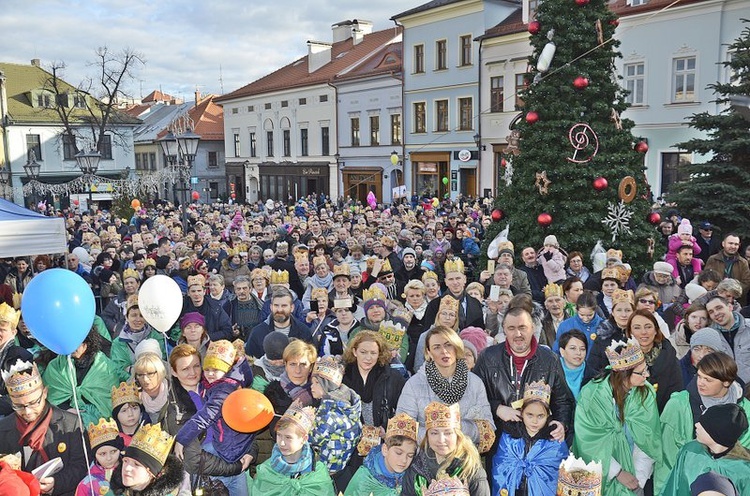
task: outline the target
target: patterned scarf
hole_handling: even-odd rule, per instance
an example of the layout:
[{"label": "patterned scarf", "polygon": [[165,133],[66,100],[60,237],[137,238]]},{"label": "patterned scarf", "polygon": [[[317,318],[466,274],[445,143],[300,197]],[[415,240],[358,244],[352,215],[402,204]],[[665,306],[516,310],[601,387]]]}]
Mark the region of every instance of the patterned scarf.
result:
[{"label": "patterned scarf", "polygon": [[313,454],[309,443],[305,443],[302,448],[300,457],[296,462],[292,463],[287,462],[283,457],[277,445],[274,445],[269,462],[272,469],[282,475],[291,478],[311,472],[313,467]]},{"label": "patterned scarf", "polygon": [[380,483],[388,488],[395,489],[400,487],[403,476],[403,473],[395,473],[388,470],[380,447],[379,446],[372,449],[365,459],[363,464],[374,478]]},{"label": "patterned scarf", "polygon": [[439,398],[444,403],[450,405],[458,402],[464,395],[468,385],[468,367],[465,360],[462,358],[456,361],[456,368],[453,376],[451,380],[447,379],[440,374],[436,365],[433,360],[429,360],[425,361],[425,371],[429,385],[432,390]]},{"label": "patterned scarf", "polygon": [[312,405],[313,399],[309,382],[301,386],[294,383],[290,380],[286,372],[285,372],[280,376],[279,381],[285,392],[294,400],[298,399],[306,406]]},{"label": "patterned scarf", "polygon": [[644,357],[648,367],[651,367],[658,357],[662,349],[662,343],[658,343],[654,342],[652,349],[645,353],[644,352]]}]

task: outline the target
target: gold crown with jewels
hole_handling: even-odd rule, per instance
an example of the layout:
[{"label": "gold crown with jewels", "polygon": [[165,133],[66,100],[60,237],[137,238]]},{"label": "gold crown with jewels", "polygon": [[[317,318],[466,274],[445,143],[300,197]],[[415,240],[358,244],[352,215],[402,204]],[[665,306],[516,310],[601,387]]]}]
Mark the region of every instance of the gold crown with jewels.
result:
[{"label": "gold crown with jewels", "polygon": [[130,269],[126,269],[123,271],[123,275],[122,277],[123,281],[129,278],[135,278],[136,280],[140,280],[140,274],[135,269],[129,268]]},{"label": "gold crown with jewels", "polygon": [[90,445],[92,450],[95,451],[97,447],[107,442],[117,439],[119,435],[119,429],[116,422],[111,417],[110,419],[100,418],[98,424],[90,423],[87,429]]},{"label": "gold crown with jewels", "polygon": [[552,297],[563,297],[564,295],[563,289],[561,285],[553,283],[551,283],[544,286],[543,290],[545,299]]},{"label": "gold crown with jewels", "polygon": [[587,464],[581,459],[577,458],[571,454],[568,458],[562,461],[559,470],[558,484],[556,494],[558,496],[601,496],[602,474],[602,467],[601,463],[593,461]]},{"label": "gold crown with jewels", "polygon": [[547,384],[540,380],[541,381],[533,381],[527,384],[524,390],[523,401],[541,401],[546,405],[550,405],[551,391],[551,387]]},{"label": "gold crown with jewels", "polygon": [[156,460],[163,466],[172,449],[174,443],[175,437],[169,435],[167,431],[163,431],[158,424],[151,425],[145,424],[139,428],[132,438],[129,449],[136,449],[146,454]]},{"label": "gold crown with jewels", "polygon": [[458,313],[460,301],[454,298],[450,295],[446,295],[440,300],[439,311],[448,310]]},{"label": "gold crown with jewels", "polygon": [[319,376],[332,382],[337,385],[340,385],[343,379],[344,369],[341,363],[333,356],[325,356],[318,359],[315,364],[312,373],[313,376]]},{"label": "gold crown with jewels", "polygon": [[458,477],[446,477],[437,480],[433,480],[429,486],[424,492],[424,496],[470,496],[469,490],[465,483]]},{"label": "gold crown with jewels", "polygon": [[333,273],[333,277],[342,276],[350,277],[351,276],[351,272],[350,267],[348,263],[344,263],[334,266]]},{"label": "gold crown with jewels", "polygon": [[136,403],[140,404],[141,402],[137,385],[135,383],[121,382],[118,387],[113,386],[111,390],[111,400],[113,409],[121,405],[131,403]]},{"label": "gold crown with jewels", "polygon": [[626,302],[634,306],[635,300],[634,294],[632,290],[628,290],[616,289],[612,294],[611,298],[613,307],[619,303]]},{"label": "gold crown with jewels", "polygon": [[418,432],[418,421],[405,413],[402,412],[395,415],[395,416],[388,420],[387,428],[385,436],[386,439],[393,436],[402,436],[411,439],[416,442],[418,442],[417,434]]},{"label": "gold crown with jewels", "polygon": [[406,328],[402,324],[391,321],[381,321],[379,328],[379,332],[384,338],[388,346],[391,350],[400,348],[403,341],[404,336],[406,332]]},{"label": "gold crown with jewels", "polygon": [[436,281],[440,280],[439,279],[437,274],[433,271],[426,271],[422,276],[422,282],[423,282],[428,279],[432,279]]},{"label": "gold crown with jewels", "polygon": [[425,406],[425,425],[426,429],[437,428],[460,428],[461,422],[459,403],[449,405],[439,402],[434,401]]},{"label": "gold crown with jewels", "polygon": [[315,267],[321,265],[327,265],[327,258],[324,256],[317,256],[312,259],[314,269]]},{"label": "gold crown with jewels", "polygon": [[42,378],[35,363],[18,359],[10,368],[8,371],[2,370],[2,376],[7,391],[9,395],[15,398],[22,398],[36,391],[44,386]]},{"label": "gold crown with jewels", "polygon": [[308,432],[312,429],[315,419],[316,409],[310,406],[305,407],[298,400],[294,400],[281,418],[281,420],[286,419],[290,420],[300,427],[304,432]]},{"label": "gold crown with jewels", "polygon": [[286,270],[279,270],[277,271],[271,271],[270,280],[270,284],[289,284],[289,272]]},{"label": "gold crown with jewels", "polygon": [[[626,342],[618,341],[614,341],[606,348],[605,352],[610,364],[611,369],[615,371],[623,371],[633,369],[646,359],[637,340],[632,338]],[[623,347],[620,352],[616,351],[619,347]]]},{"label": "gold crown with jewels", "polygon": [[465,274],[465,267],[464,263],[461,259],[457,257],[451,260],[446,260],[444,264],[444,272],[446,275],[452,272],[458,272],[461,274]]}]

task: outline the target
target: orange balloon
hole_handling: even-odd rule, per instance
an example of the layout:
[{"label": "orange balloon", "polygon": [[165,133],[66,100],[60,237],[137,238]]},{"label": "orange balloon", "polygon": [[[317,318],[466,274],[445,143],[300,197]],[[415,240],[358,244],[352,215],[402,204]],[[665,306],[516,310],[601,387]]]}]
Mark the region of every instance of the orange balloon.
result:
[{"label": "orange balloon", "polygon": [[131,206],[133,209],[137,209],[141,207],[141,204],[139,200],[137,199],[133,199],[131,202]]},{"label": "orange balloon", "polygon": [[256,432],[265,427],[270,423],[274,415],[273,407],[269,399],[259,392],[251,389],[241,388],[231,393],[225,400],[222,407],[222,416],[227,425],[236,431],[246,433]]}]

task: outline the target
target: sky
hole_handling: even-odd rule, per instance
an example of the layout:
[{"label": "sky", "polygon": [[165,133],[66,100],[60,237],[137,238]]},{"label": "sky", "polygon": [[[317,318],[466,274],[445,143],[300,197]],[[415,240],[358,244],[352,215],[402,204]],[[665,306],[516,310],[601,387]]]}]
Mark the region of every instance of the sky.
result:
[{"label": "sky", "polygon": [[306,40],[331,41],[331,25],[344,20],[365,19],[373,22],[375,31],[394,26],[391,16],[422,4],[428,0],[218,0],[197,2],[193,0],[3,0],[0,28],[4,39],[0,53],[0,61],[27,64],[36,57],[47,70],[53,64],[65,63],[64,79],[75,87],[95,73],[96,48],[105,46],[114,53],[129,48],[142,53],[147,63],[137,69],[134,79],[127,85],[127,93],[138,99],[156,89],[178,97],[192,99],[196,87],[203,93],[229,93],[307,54]]}]

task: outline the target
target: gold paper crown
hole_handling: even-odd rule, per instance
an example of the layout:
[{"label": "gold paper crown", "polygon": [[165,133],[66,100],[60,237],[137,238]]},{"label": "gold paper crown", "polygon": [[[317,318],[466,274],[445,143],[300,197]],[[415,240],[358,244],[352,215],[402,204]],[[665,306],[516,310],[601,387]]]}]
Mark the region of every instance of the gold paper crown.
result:
[{"label": "gold paper crown", "polygon": [[2,370],[2,376],[8,394],[16,398],[21,398],[43,387],[42,379],[36,364],[18,359],[10,368],[8,371]]},{"label": "gold paper crown", "polygon": [[362,431],[360,439],[357,445],[358,454],[363,457],[368,455],[371,449],[379,445],[381,441],[380,434],[380,428],[366,424],[362,426]]},{"label": "gold paper crown", "polygon": [[413,312],[410,311],[405,307],[398,306],[392,310],[391,315],[394,321],[397,321],[397,323],[402,323],[407,326],[410,324],[413,317]]},{"label": "gold paper crown", "polygon": [[406,330],[404,326],[398,323],[394,323],[393,321],[381,321],[379,328],[379,332],[384,338],[390,350],[396,349],[400,349]]},{"label": "gold paper crown", "polygon": [[621,284],[625,284],[628,280],[632,271],[627,264],[618,264],[613,267],[617,273],[617,277]]},{"label": "gold paper crown", "polygon": [[425,407],[425,429],[438,428],[453,428],[460,429],[461,424],[460,409],[458,402],[449,406],[440,402],[433,401]]},{"label": "gold paper crown", "polygon": [[272,271],[270,277],[270,284],[276,285],[281,284],[289,284],[289,272],[286,270],[279,270],[277,271]]},{"label": "gold paper crown", "polygon": [[295,262],[300,261],[307,260],[308,258],[308,253],[304,251],[296,251],[294,254]]},{"label": "gold paper crown", "polygon": [[388,420],[386,433],[385,436],[386,439],[393,436],[402,436],[410,439],[417,443],[418,441],[417,433],[418,433],[418,421],[402,411]]},{"label": "gold paper crown", "polygon": [[[609,361],[611,369],[615,371],[623,371],[632,369],[636,367],[645,360],[644,356],[639,343],[636,339],[631,338],[626,342],[618,341],[614,341],[604,350]],[[623,347],[620,352],[616,351],[618,347]]]},{"label": "gold paper crown", "polygon": [[533,381],[527,384],[524,390],[523,399],[524,403],[528,401],[540,401],[548,406],[550,405],[551,391],[551,387],[543,381]]},{"label": "gold paper crown", "polygon": [[332,356],[325,356],[318,359],[313,368],[312,375],[321,377],[330,381],[337,386],[341,384],[343,379],[344,369],[340,362]]},{"label": "gold paper crown", "polygon": [[377,287],[371,287],[371,288],[363,290],[363,301],[375,300],[376,299],[382,300],[386,300],[386,297],[382,290]]},{"label": "gold paper crown", "polygon": [[459,300],[455,299],[450,295],[446,295],[440,300],[439,311],[450,310],[458,314],[459,307],[460,303]]},{"label": "gold paper crown", "polygon": [[107,442],[117,439],[119,436],[119,429],[116,422],[112,419],[108,419],[100,418],[98,424],[90,423],[87,429],[91,450],[96,451],[97,447]]},{"label": "gold paper crown", "polygon": [[320,298],[327,298],[328,296],[328,292],[326,288],[324,287],[316,287],[311,290],[311,298],[312,300],[316,300]]},{"label": "gold paper crown", "polygon": [[314,268],[322,264],[328,265],[327,264],[327,258],[324,256],[316,256],[318,257],[313,257],[313,266]]},{"label": "gold paper crown", "polygon": [[334,266],[333,275],[334,278],[338,276],[343,276],[350,277],[351,275],[350,267],[348,263],[344,263]]},{"label": "gold paper crown", "polygon": [[423,496],[470,496],[469,490],[465,483],[458,477],[444,477],[444,478],[433,480],[425,491]]},{"label": "gold paper crown", "polygon": [[129,403],[141,403],[141,401],[137,385],[135,383],[121,382],[118,387],[113,386],[111,390],[111,397],[112,407],[113,411],[118,406]]},{"label": "gold paper crown", "polygon": [[545,299],[552,297],[563,297],[564,295],[563,289],[561,285],[553,283],[551,283],[544,286],[543,290]]},{"label": "gold paper crown", "polygon": [[601,496],[602,472],[602,467],[601,463],[592,461],[586,464],[583,459],[580,459],[571,454],[568,458],[561,463],[559,470],[558,484],[556,494],[559,496]]},{"label": "gold paper crown", "polygon": [[381,264],[381,269],[379,273],[380,276],[390,273],[394,272],[393,271],[393,270],[390,262],[388,258],[384,259],[382,265]]},{"label": "gold paper crown", "polygon": [[257,268],[252,270],[250,275],[251,281],[254,279],[261,278],[265,279],[267,281],[269,278],[269,273],[261,268]]},{"label": "gold paper crown", "polygon": [[309,406],[305,407],[299,400],[294,400],[281,418],[290,420],[299,426],[303,431],[308,432],[312,429],[315,419],[316,412],[315,408]]},{"label": "gold paper crown", "polygon": [[194,285],[198,285],[202,287],[206,286],[205,285],[205,277],[200,274],[196,274],[198,275],[188,276],[187,279],[187,284],[188,288]]},{"label": "gold paper crown", "polygon": [[621,280],[620,279],[620,275],[616,268],[612,267],[607,267],[604,269],[602,269],[602,281],[606,279],[614,279],[617,281]]},{"label": "gold paper crown", "polygon": [[465,267],[463,261],[457,257],[452,260],[446,260],[444,267],[444,271],[446,275],[452,272],[458,272],[464,275],[465,271]]},{"label": "gold paper crown", "polygon": [[138,294],[134,294],[127,297],[126,310],[128,310],[133,307],[138,305]]},{"label": "gold paper crown", "polygon": [[498,253],[502,251],[507,249],[514,253],[514,246],[512,242],[507,240],[505,241],[501,241],[498,245],[497,247]]},{"label": "gold paper crown", "polygon": [[622,259],[623,254],[621,250],[609,249],[606,253],[606,259],[608,260],[612,259],[616,259],[621,261]]},{"label": "gold paper crown", "polygon": [[485,419],[476,419],[474,421],[478,428],[479,434],[479,442],[477,447],[481,455],[482,454],[488,452],[494,443],[496,438],[495,427],[491,422]]},{"label": "gold paper crown", "polygon": [[20,310],[16,311],[13,307],[4,302],[0,304],[0,321],[6,321],[10,323],[12,328],[16,328],[20,319],[21,314]]},{"label": "gold paper crown", "polygon": [[158,424],[151,425],[145,424],[139,428],[133,436],[128,449],[136,449],[148,455],[157,461],[163,466],[172,449],[175,437],[169,435],[168,432],[162,430]]},{"label": "gold paper crown", "polygon": [[154,266],[155,268],[156,262],[153,258],[146,258],[145,262],[145,266]]},{"label": "gold paper crown", "polygon": [[136,280],[140,280],[140,274],[134,269],[125,269],[123,273],[123,281],[129,278],[135,278]]},{"label": "gold paper crown", "polygon": [[422,276],[422,282],[423,282],[428,279],[432,279],[436,281],[440,280],[439,279],[437,274],[433,271],[426,271]]},{"label": "gold paper crown", "polygon": [[611,294],[613,308],[616,304],[625,302],[629,303],[633,306],[635,305],[635,301],[634,294],[632,290],[628,290],[617,289]]},{"label": "gold paper crown", "polygon": [[210,342],[203,363],[203,369],[206,370],[210,369],[219,370],[225,372],[229,372],[235,361],[237,355],[237,351],[232,343],[227,340],[218,340]]}]

